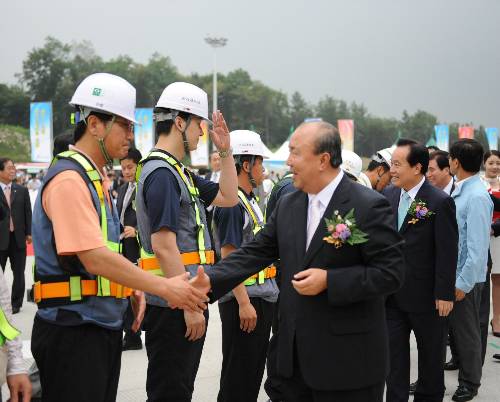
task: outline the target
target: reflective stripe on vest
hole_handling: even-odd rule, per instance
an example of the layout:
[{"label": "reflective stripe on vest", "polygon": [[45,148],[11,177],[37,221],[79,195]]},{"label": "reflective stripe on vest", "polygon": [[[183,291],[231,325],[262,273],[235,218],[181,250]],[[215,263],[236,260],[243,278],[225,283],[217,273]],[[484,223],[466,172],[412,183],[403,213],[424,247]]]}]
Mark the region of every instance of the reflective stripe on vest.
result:
[{"label": "reflective stripe on vest", "polygon": [[[268,267],[256,274],[257,278],[254,275],[243,282],[245,286],[252,286],[257,282],[260,284],[264,283],[265,279],[275,278],[276,274],[276,269],[273,267]],[[238,196],[248,214],[249,214],[253,222],[254,225],[253,232],[255,236],[262,228],[258,219],[255,212],[249,202],[245,194],[240,190],[238,192]]]},{"label": "reflective stripe on vest", "polygon": [[0,347],[4,345],[7,340],[10,341],[16,338],[20,333],[18,330],[11,325],[2,309],[0,307]]},{"label": "reflective stripe on vest", "polygon": [[[205,230],[205,224],[201,222],[200,213],[196,200],[199,196],[199,192],[190,175],[186,175],[181,164],[171,157],[161,152],[153,151],[149,153],[147,157],[140,161],[136,171],[136,183],[139,180],[144,163],[151,159],[160,159],[166,162],[171,166],[175,168],[187,188],[190,195],[195,214],[195,219],[197,227],[197,237],[199,260],[202,265],[207,264],[204,230]],[[146,252],[141,246],[141,259],[155,258],[154,254]],[[164,275],[160,268],[150,272],[159,275]]]},{"label": "reflective stripe on vest", "polygon": [[[70,150],[61,153],[55,156],[51,163],[51,167],[60,159],[70,159],[76,162],[84,169],[87,176],[92,183],[99,199],[101,218],[101,233],[108,249],[114,252],[120,252],[120,244],[109,240],[108,237],[107,216],[105,204],[105,197],[103,189],[101,177],[99,173],[87,159],[77,151]],[[113,296],[119,298],[128,297],[131,293],[130,289],[120,286],[122,285],[112,283],[110,280],[102,276],[97,276],[95,280],[96,281],[97,289],[95,296],[109,297]],[[70,299],[72,302],[82,300],[83,296],[81,292],[81,282],[83,279],[79,276],[71,276],[69,281]],[[110,290],[118,286],[121,290],[117,293]],[[35,286],[39,288],[44,284],[36,282]],[[54,295],[53,297],[59,297]]]}]

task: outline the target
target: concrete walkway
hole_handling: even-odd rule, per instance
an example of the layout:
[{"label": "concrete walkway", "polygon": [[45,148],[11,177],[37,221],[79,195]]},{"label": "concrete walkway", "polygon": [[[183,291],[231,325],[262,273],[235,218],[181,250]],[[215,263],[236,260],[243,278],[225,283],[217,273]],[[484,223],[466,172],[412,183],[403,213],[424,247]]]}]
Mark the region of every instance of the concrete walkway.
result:
[{"label": "concrete walkway", "polygon": [[[220,371],[222,359],[221,352],[221,336],[220,321],[217,306],[210,305],[210,318],[206,340],[195,386],[193,402],[209,402],[216,401],[219,385]],[[122,367],[117,401],[123,402],[127,401],[136,402],[146,400],[145,385],[147,365],[146,351],[144,349],[139,351],[128,351],[123,353],[122,360]],[[500,402],[500,363],[493,360],[492,355],[500,352],[500,338],[495,338],[490,334],[488,341],[488,347],[486,360],[483,370],[483,381],[478,396],[473,400],[480,402]],[[37,307],[29,303],[25,303],[20,313],[15,316],[15,325],[22,331],[23,351],[28,367],[33,361],[30,350],[30,342],[32,322]],[[457,371],[446,372],[446,395],[444,401],[451,401],[451,397],[457,387]],[[417,353],[415,341],[412,339],[411,355],[412,359],[412,380],[416,379]],[[28,257],[26,268],[26,285],[31,286],[32,282],[31,273],[32,257]],[[262,402],[267,400],[265,392],[261,389],[258,401]],[[6,274],[7,281],[11,284],[12,276],[9,266],[7,267]],[[5,386],[2,389],[5,400],[8,393]]]}]

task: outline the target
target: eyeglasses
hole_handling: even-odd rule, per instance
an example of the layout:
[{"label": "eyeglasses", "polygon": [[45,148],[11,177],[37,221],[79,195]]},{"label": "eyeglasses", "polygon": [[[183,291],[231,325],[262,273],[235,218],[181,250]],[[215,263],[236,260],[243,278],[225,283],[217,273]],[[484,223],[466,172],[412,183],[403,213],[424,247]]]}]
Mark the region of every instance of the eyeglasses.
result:
[{"label": "eyeglasses", "polygon": [[129,121],[117,120],[115,118],[114,122],[121,126],[124,129],[128,132],[134,132],[134,123]]}]

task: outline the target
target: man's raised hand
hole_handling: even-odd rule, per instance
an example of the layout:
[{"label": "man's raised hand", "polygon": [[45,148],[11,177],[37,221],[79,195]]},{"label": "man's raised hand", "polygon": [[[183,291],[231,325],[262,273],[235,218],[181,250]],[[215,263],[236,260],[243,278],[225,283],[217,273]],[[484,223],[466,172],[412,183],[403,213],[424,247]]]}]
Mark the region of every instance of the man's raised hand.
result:
[{"label": "man's raised hand", "polygon": [[165,279],[167,285],[165,290],[164,297],[168,302],[170,307],[174,309],[177,308],[199,312],[203,312],[207,307],[206,303],[208,300],[205,292],[196,288],[189,283],[189,274],[189,272]]},{"label": "man's raised hand", "polygon": [[210,131],[210,135],[211,139],[216,147],[218,151],[227,151],[230,147],[230,139],[229,130],[222,114],[218,109],[217,111],[212,114],[213,127]]}]

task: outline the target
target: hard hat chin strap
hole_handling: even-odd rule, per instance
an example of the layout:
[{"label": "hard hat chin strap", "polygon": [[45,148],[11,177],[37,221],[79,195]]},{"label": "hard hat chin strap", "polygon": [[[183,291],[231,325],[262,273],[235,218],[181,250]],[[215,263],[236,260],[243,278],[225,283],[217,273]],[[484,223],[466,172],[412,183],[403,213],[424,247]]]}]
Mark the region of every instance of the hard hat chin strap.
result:
[{"label": "hard hat chin strap", "polygon": [[189,126],[191,122],[191,115],[189,115],[187,120],[185,129],[181,131],[182,138],[183,142],[184,149],[186,156],[190,156],[189,142],[188,142],[186,133]]},{"label": "hard hat chin strap", "polygon": [[[110,156],[106,149],[104,142],[110,132],[115,121],[115,116],[113,115],[111,120],[106,123],[106,130],[103,138],[97,138],[98,144],[100,151],[103,156],[105,161],[105,165],[107,169],[112,169],[113,165],[113,160]],[[83,107],[79,107],[82,119],[87,126],[87,119],[90,114],[93,110],[88,108]]]},{"label": "hard hat chin strap", "polygon": [[[258,187],[256,182],[251,173],[253,168],[255,164],[256,157],[254,154],[249,162],[249,171],[247,174],[250,183],[253,189]],[[243,168],[243,163],[241,159],[241,155],[239,155],[235,158],[237,158],[237,162],[241,167],[242,170]]]},{"label": "hard hat chin strap", "polygon": [[99,148],[105,160],[105,165],[107,169],[112,169],[113,165],[113,160],[110,156],[107,150],[104,142],[110,132],[115,120],[115,116],[113,116],[111,120],[106,125],[106,130],[105,134],[103,138],[97,138],[98,142]]},{"label": "hard hat chin strap", "polygon": [[252,188],[256,188],[258,187],[256,182],[251,173],[255,163],[256,158],[255,154],[251,159],[249,165],[249,172],[248,174],[249,180],[252,186]]}]

